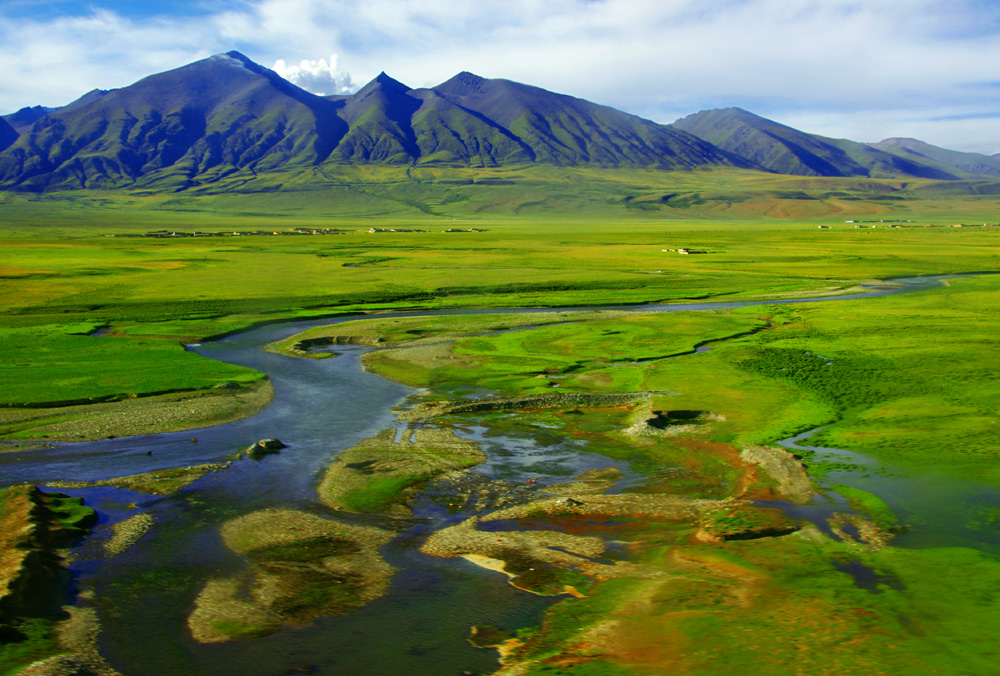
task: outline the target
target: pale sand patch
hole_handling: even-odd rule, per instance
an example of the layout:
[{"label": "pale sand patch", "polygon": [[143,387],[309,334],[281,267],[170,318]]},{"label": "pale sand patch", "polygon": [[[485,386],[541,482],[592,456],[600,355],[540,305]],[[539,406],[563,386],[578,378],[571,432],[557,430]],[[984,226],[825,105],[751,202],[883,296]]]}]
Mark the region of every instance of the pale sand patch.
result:
[{"label": "pale sand patch", "polygon": [[123,552],[140,540],[148,531],[153,523],[153,517],[145,512],[133,516],[112,526],[113,536],[104,546],[105,555],[111,557]]}]

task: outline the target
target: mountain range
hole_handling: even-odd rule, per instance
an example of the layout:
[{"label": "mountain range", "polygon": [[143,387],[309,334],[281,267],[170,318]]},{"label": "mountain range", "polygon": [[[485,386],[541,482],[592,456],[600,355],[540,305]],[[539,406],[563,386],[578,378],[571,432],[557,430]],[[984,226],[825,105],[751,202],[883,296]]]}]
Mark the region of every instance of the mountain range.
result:
[{"label": "mountain range", "polygon": [[322,178],[324,167],[342,165],[493,167],[530,164],[670,170],[729,167],[803,176],[914,177],[944,180],[1000,177],[1000,157],[946,150],[911,139],[889,139],[872,145],[808,134],[737,108],[702,111],[666,126],[605,106],[504,79],[486,79],[464,72],[433,88],[412,89],[383,73],[352,95],[323,97],[306,92],[239,53],[229,52],[146,78],[121,90],[94,90],[63,108],[28,107],[0,119],[0,188],[30,191],[105,188],[139,188],[174,191],[213,185],[221,179],[309,169]]}]

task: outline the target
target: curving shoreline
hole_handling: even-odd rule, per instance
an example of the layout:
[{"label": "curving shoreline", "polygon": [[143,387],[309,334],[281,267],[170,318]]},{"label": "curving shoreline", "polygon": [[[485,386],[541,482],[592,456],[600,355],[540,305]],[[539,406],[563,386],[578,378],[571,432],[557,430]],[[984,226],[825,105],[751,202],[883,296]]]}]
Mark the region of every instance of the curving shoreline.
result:
[{"label": "curving shoreline", "polygon": [[[20,446],[15,450],[32,450],[38,443],[89,441],[111,438],[194,430],[250,418],[268,406],[276,396],[267,378],[259,383],[240,386],[240,393],[225,389],[164,393],[135,398],[52,407],[44,405],[22,408],[0,406],[0,438],[17,431]],[[703,310],[844,300],[905,293],[944,284],[950,278],[992,273],[966,273],[904,277],[877,281],[883,288],[856,293],[820,296],[798,295],[794,298],[764,298],[755,300],[601,306],[582,306],[535,308],[458,308],[392,313],[332,315],[323,319],[330,322],[264,346],[265,350],[288,356],[316,358],[316,354],[309,351],[310,339],[315,337],[319,344],[348,344],[386,347],[392,344],[374,334],[345,335],[326,327],[358,319],[382,319],[394,317],[419,318],[440,315],[561,315],[570,316],[585,312],[639,313],[686,310]],[[220,339],[255,330],[259,325],[213,337]],[[431,339],[419,339],[400,343],[407,346],[425,343]],[[284,321],[266,321],[261,326],[297,322],[292,319]],[[448,335],[432,339],[448,341]]]},{"label": "curving shoreline", "polygon": [[[773,462],[773,458],[761,456],[759,453],[754,453],[754,458],[747,457],[745,460],[751,461],[762,466],[766,469],[768,474],[773,476],[775,474],[768,465],[768,462]],[[447,412],[458,412],[461,410],[467,411],[484,410],[475,408],[475,402],[473,402],[473,408],[465,408],[450,410]],[[621,516],[631,516],[632,512],[631,505],[628,510],[627,508],[621,512]],[[565,503],[557,503],[552,506],[554,507],[558,507],[558,511],[565,511]],[[484,545],[487,544],[492,547],[492,543],[495,539],[490,536],[484,540]],[[581,501],[586,500],[589,502],[596,502],[593,497],[584,498],[582,494],[578,496]],[[518,402],[521,404],[520,408],[536,408],[533,406],[524,406],[524,405],[532,402]],[[560,578],[556,578],[554,583],[562,584],[565,580]],[[528,507],[522,508],[524,511],[524,515],[528,515]],[[601,512],[610,511],[615,512],[615,509],[608,509],[607,507]],[[557,402],[552,405],[560,406],[562,404],[555,400],[552,400]],[[582,552],[586,555],[590,555],[589,550]],[[539,504],[535,503],[531,507],[537,508]],[[657,505],[665,509],[668,505]],[[511,511],[510,515],[514,516],[518,515]],[[573,561],[575,563],[580,563],[573,559],[569,559],[569,561]],[[540,581],[547,584],[550,581],[546,580]],[[635,403],[634,401],[630,402],[624,402],[623,400],[622,404],[629,403]],[[725,537],[721,537],[718,539],[723,540],[728,539]],[[724,518],[730,518],[730,515],[726,514]],[[219,590],[218,588],[213,591],[218,592]],[[228,592],[226,594],[222,594],[222,596],[227,596]],[[503,408],[510,407],[508,406],[503,406]],[[425,418],[415,418],[418,419],[427,419]],[[273,389],[271,395],[273,398]],[[647,394],[645,393],[637,393],[640,394]],[[540,403],[538,402],[534,402],[535,404]],[[808,300],[814,300],[813,298]],[[484,401],[483,399],[478,401]],[[432,417],[431,415],[426,417]],[[190,429],[189,427],[184,429]],[[616,504],[615,507],[619,507]],[[229,596],[233,596],[230,593]],[[559,400],[558,396],[556,399]],[[507,573],[508,575],[511,573]]]},{"label": "curving shoreline", "polygon": [[136,398],[65,406],[13,407],[0,407],[0,430],[18,430],[20,438],[25,436],[24,430],[30,428],[34,443],[90,441],[102,439],[195,430],[245,419],[258,413],[271,403],[275,395],[273,387],[267,379],[255,383],[235,387],[168,393]]}]

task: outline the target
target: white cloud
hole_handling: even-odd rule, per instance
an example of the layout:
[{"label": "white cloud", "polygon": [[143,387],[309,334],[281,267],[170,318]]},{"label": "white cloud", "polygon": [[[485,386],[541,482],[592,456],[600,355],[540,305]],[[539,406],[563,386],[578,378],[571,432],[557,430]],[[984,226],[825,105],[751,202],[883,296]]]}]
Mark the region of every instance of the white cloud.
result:
[{"label": "white cloud", "polygon": [[[0,5],[0,111],[38,103],[49,105],[65,102],[91,88],[121,86],[150,73],[235,47],[261,63],[281,63],[288,77],[309,90],[328,91],[367,81],[383,70],[412,87],[434,85],[463,70],[516,80],[600,102],[666,122],[702,108],[735,105],[778,119],[823,122],[806,129],[835,136],[872,139],[920,132],[966,147],[987,146],[1000,140],[985,112],[1000,110],[995,64],[1000,62],[1000,6],[978,0],[626,0],[479,0],[465,4],[448,0],[242,0],[208,17],[127,19],[103,10],[79,17],[32,21],[5,15]],[[339,71],[336,60],[316,57],[333,53],[350,66],[351,76]]]},{"label": "white cloud", "polygon": [[324,59],[312,60],[304,59],[297,65],[289,65],[282,59],[277,60],[271,68],[282,77],[309,92],[319,95],[344,94],[352,93],[358,88],[352,81],[350,75],[337,69],[337,54],[332,54],[328,62]]}]

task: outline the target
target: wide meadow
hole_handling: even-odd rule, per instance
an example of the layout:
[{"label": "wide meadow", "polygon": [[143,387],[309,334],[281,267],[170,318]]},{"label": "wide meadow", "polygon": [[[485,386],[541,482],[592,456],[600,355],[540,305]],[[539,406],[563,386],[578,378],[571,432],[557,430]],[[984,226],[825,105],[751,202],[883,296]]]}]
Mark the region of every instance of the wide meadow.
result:
[{"label": "wide meadow", "polygon": [[[992,498],[1000,488],[996,366],[1000,363],[1000,234],[994,200],[967,185],[950,193],[936,183],[775,178],[734,172],[670,174],[582,171],[557,191],[548,170],[373,172],[358,169],[340,185],[269,193],[182,195],[104,194],[0,195],[0,440],[24,455],[62,442],[197,428],[254,414],[270,397],[264,372],[200,356],[190,347],[257,326],[322,317],[345,322],[287,338],[267,348],[290,359],[319,356],[311,347],[366,344],[365,369],[420,391],[406,406],[435,420],[410,440],[383,433],[342,452],[355,463],[323,457],[325,476],[312,465],[317,513],[372,512],[378,520],[431,514],[445,525],[420,545],[427,556],[471,558],[505,572],[518,590],[561,599],[519,626],[477,627],[478,647],[502,647],[501,674],[699,674],[994,673],[1000,515]],[[231,504],[162,535],[218,533],[248,568],[226,583],[180,566],[151,569],[183,590],[177,629],[218,642],[246,641],[348,610],[310,577],[279,579],[291,596],[267,607],[257,592],[220,599],[269,565],[334,559],[356,545],[326,546],[321,557],[293,539],[260,545],[232,535],[274,514]],[[561,455],[523,467],[491,456],[488,489],[449,486],[447,458],[462,456],[461,472],[481,461],[468,436],[487,447],[517,438],[540,447],[574,444],[614,465],[586,473]],[[64,652],[53,632],[57,617],[42,615],[5,621],[24,639],[0,644],[0,674],[13,674],[34,659]],[[476,490],[492,497],[515,484],[541,483],[549,496],[484,517],[520,544],[501,547],[477,531]],[[165,591],[149,577],[120,571],[100,612],[115,633],[115,603]],[[193,510],[211,502],[203,470],[170,489]],[[938,276],[949,278],[900,295],[828,300],[897,286],[897,279]],[[377,453],[402,459],[377,482],[355,468],[378,462]],[[731,303],[747,304],[651,313],[645,304]],[[222,473],[252,461],[228,455],[212,467]],[[580,310],[548,315],[504,313],[508,308]],[[785,454],[774,445],[806,431],[812,434]],[[492,403],[478,410],[447,407],[481,398]],[[285,517],[321,532],[313,516]],[[395,316],[445,310],[447,317]],[[140,493],[149,481],[132,478],[127,485]],[[422,453],[418,472],[407,454]]]}]

